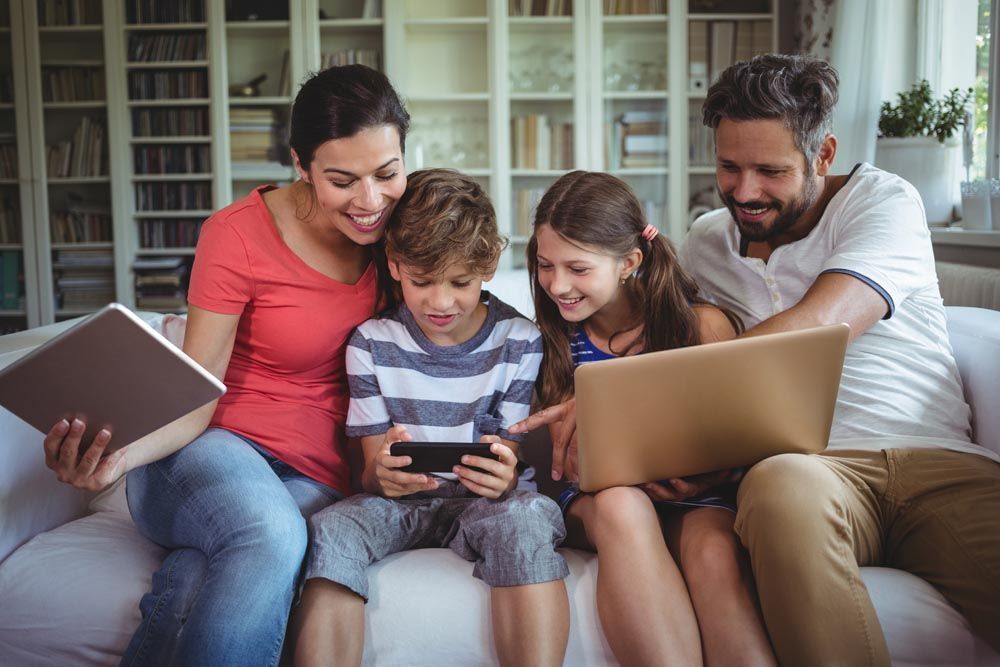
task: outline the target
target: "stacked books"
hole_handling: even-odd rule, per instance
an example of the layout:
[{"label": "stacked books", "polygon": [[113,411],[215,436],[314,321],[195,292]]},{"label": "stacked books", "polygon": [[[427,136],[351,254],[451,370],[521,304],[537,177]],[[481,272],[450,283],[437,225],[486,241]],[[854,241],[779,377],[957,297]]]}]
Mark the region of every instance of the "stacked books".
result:
[{"label": "stacked books", "polygon": [[185,258],[177,256],[165,257],[140,257],[135,260],[132,267],[135,275],[136,306],[142,309],[160,311],[180,311],[186,309],[186,285],[189,268]]},{"label": "stacked books", "polygon": [[614,168],[645,168],[666,167],[668,152],[667,120],[665,111],[653,110],[635,110],[626,112],[617,117],[611,129],[611,137],[609,143],[609,164]]},{"label": "stacked books", "polygon": [[111,250],[62,250],[56,251],[52,267],[55,272],[55,300],[57,308],[68,310],[95,310],[114,300],[115,295],[113,257]]},{"label": "stacked books", "polygon": [[514,191],[513,212],[515,224],[514,228],[516,236],[525,237],[531,236],[535,211],[547,188],[523,188]]},{"label": "stacked books", "polygon": [[274,141],[274,129],[275,121],[273,109],[258,107],[232,107],[229,112],[230,116],[230,154],[232,162],[255,163],[269,163],[269,151]]}]

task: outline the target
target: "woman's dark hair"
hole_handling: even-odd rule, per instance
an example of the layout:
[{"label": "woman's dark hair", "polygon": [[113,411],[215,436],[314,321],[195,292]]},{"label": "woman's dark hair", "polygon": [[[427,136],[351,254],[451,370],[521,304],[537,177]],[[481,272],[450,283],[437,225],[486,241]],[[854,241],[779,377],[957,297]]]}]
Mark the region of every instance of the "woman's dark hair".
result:
[{"label": "woman's dark hair", "polygon": [[396,91],[383,73],[363,65],[346,65],[332,67],[314,74],[303,84],[295,98],[291,113],[289,145],[295,151],[304,170],[308,171],[318,147],[328,141],[352,136],[365,129],[387,125],[395,126],[399,134],[400,150],[404,151],[406,134],[410,119]]},{"label": "woman's dark hair", "polygon": [[[619,353],[624,355],[637,348],[644,353],[693,345],[700,342],[697,320],[692,305],[702,303],[695,281],[682,270],[671,242],[661,235],[647,241],[643,236],[647,223],[640,203],[630,187],[623,181],[606,173],[575,171],[560,177],[547,191],[537,207],[533,234],[528,244],[527,259],[537,322],[543,337],[544,353],[536,388],[541,404],[547,406],[566,400],[572,395],[573,367],[570,352],[570,339],[576,325],[565,321],[560,314],[557,306],[542,288],[538,278],[537,231],[544,224],[572,243],[601,251],[615,257],[623,257],[637,248],[643,253],[642,262],[634,278],[628,278],[622,287],[633,306],[634,321],[621,323],[621,329],[609,339],[642,324],[643,334],[627,349]],[[740,323],[727,313],[737,330],[741,329]]]}]

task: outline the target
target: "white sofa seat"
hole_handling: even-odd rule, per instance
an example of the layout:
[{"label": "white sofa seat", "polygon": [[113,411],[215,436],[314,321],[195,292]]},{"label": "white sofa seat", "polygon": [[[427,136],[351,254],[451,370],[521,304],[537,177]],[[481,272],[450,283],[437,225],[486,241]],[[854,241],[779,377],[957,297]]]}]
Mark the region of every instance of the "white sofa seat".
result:
[{"label": "white sofa seat", "polygon": [[[95,500],[59,483],[44,466],[40,434],[0,408],[0,455],[11,464],[0,469],[0,665],[115,665],[139,620],[138,602],[165,551],[139,535],[125,509],[121,489]],[[430,549],[393,555],[370,569],[371,599],[366,608],[365,665],[496,665],[491,638],[488,587],[471,576],[472,566],[445,549]],[[967,623],[930,585],[909,573],[885,568],[861,569],[883,627],[895,665],[1000,665],[1000,656],[970,631]],[[1000,312],[966,308],[949,308],[949,328],[980,442],[1000,452]],[[597,563],[593,554],[563,549],[570,567],[571,630],[566,665],[605,665],[616,664],[601,631],[594,603]],[[25,340],[33,346],[53,333],[50,327],[0,339],[0,366],[23,354]],[[525,284],[514,279],[491,285],[504,300],[530,311],[530,301],[508,298],[504,290]]]}]

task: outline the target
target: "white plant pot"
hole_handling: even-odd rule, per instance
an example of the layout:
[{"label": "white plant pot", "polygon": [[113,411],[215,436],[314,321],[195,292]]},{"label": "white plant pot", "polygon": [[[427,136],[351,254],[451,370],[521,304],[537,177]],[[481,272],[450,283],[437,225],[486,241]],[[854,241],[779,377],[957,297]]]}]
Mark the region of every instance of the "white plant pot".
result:
[{"label": "white plant pot", "polygon": [[879,168],[898,175],[912,184],[918,191],[923,201],[928,223],[938,225],[952,222],[954,208],[960,201],[961,159],[961,145],[958,137],[954,136],[942,143],[934,137],[879,138],[876,143],[875,163]]}]

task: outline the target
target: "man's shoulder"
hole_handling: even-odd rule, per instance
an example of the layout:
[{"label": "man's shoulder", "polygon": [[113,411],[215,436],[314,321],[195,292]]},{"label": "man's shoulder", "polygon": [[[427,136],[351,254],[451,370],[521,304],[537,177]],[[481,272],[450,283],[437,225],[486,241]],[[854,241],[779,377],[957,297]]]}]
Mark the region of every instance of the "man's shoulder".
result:
[{"label": "man's shoulder", "polygon": [[867,163],[860,163],[851,173],[845,186],[848,195],[846,203],[853,202],[861,203],[869,201],[873,198],[883,202],[891,200],[896,197],[900,197],[919,201],[919,194],[914,186],[898,175],[885,171]]},{"label": "man's shoulder", "polygon": [[734,224],[729,211],[725,208],[720,208],[706,213],[698,217],[692,225],[685,239],[681,256],[699,256],[707,253],[714,255],[723,252],[728,252],[731,246],[732,231]]}]

